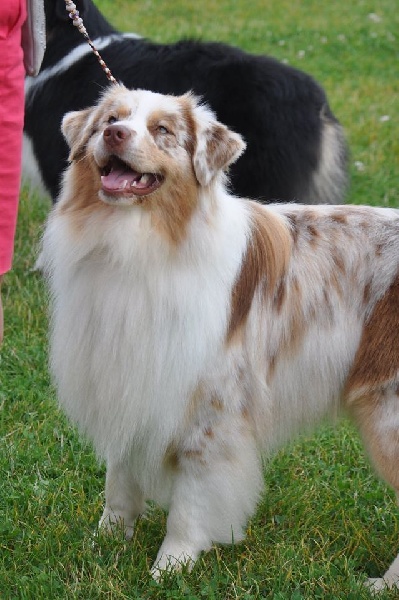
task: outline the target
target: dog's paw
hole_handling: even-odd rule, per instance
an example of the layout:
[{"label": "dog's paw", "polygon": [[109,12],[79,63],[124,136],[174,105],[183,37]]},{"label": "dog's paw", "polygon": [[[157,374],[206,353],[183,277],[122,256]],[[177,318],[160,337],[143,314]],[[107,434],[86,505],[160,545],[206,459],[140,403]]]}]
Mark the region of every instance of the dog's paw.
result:
[{"label": "dog's paw", "polygon": [[102,516],[99,523],[98,528],[101,533],[107,535],[117,535],[122,533],[126,540],[129,541],[133,538],[134,530],[134,526],[132,523],[131,525],[126,523],[123,517],[110,510],[105,508]]},{"label": "dog's paw", "polygon": [[399,577],[391,578],[383,577],[385,578],[370,578],[365,582],[365,586],[369,589],[370,592],[374,594],[391,589],[397,588],[399,589]]},{"label": "dog's paw", "polygon": [[180,572],[184,569],[190,572],[194,565],[196,557],[191,553],[184,551],[175,551],[174,553],[160,552],[151,570],[151,575],[156,581],[160,581],[167,574]]},{"label": "dog's paw", "polygon": [[369,590],[369,591],[373,593],[377,593],[379,592],[387,589],[386,581],[382,578],[370,578],[366,580],[365,585]]}]

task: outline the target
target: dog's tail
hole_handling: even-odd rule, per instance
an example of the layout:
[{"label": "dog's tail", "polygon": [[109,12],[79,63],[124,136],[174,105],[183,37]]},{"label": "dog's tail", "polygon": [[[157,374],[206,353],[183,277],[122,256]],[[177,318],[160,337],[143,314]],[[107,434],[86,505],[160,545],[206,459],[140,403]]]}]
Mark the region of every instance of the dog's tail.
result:
[{"label": "dog's tail", "polygon": [[307,193],[306,202],[310,204],[339,204],[343,202],[349,183],[348,173],[349,151],[343,128],[333,115],[327,105],[322,108],[321,119],[322,125],[321,132],[320,149],[318,165],[312,176],[312,179]]}]

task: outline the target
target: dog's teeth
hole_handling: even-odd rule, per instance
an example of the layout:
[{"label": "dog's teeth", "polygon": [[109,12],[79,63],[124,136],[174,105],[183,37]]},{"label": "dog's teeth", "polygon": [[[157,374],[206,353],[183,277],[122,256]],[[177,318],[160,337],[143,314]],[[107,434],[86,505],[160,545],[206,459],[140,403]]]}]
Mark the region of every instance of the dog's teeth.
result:
[{"label": "dog's teeth", "polygon": [[137,180],[133,180],[132,184],[131,182],[131,187],[137,187]]},{"label": "dog's teeth", "polygon": [[142,175],[140,179],[140,183],[147,185],[150,179],[150,175],[147,173],[146,173]]},{"label": "dog's teeth", "polygon": [[121,188],[122,186],[122,189],[125,189],[128,185],[128,180],[124,179],[126,180],[123,180],[122,184]]}]

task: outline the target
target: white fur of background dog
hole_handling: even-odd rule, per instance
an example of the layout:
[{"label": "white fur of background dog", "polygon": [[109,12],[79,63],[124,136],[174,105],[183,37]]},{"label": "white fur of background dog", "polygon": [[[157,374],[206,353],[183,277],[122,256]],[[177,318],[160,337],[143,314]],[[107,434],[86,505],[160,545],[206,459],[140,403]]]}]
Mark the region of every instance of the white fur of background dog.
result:
[{"label": "white fur of background dog", "polygon": [[[52,293],[51,364],[61,405],[89,438],[107,465],[106,504],[100,525],[106,530],[120,523],[131,537],[135,518],[144,510],[147,498],[169,508],[166,535],[155,562],[154,575],[194,560],[213,543],[242,539],[262,489],[261,453],[267,454],[304,427],[344,409],[355,419],[377,471],[399,492],[399,342],[399,213],[392,209],[290,205],[266,207],[228,195],[224,172],[245,148],[241,138],[216,121],[214,115],[191,96],[173,97],[112,86],[97,107],[66,115],[62,128],[71,148],[71,164],[64,177],[62,194],[48,221],[44,237],[44,257]],[[381,580],[374,581],[375,590],[399,579],[399,557]]]}]

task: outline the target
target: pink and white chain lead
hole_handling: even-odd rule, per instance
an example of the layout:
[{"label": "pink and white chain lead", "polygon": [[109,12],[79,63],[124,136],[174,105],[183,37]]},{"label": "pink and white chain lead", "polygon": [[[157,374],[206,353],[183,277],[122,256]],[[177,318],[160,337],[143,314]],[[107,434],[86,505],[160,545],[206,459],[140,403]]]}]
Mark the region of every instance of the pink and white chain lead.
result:
[{"label": "pink and white chain lead", "polygon": [[65,0],[66,9],[69,13],[69,17],[73,20],[73,25],[77,27],[78,31],[81,33],[88,43],[99,62],[109,81],[113,83],[118,83],[114,77],[91,40],[83,23],[83,19],[79,16],[79,12],[76,8],[76,6],[72,0]]}]

